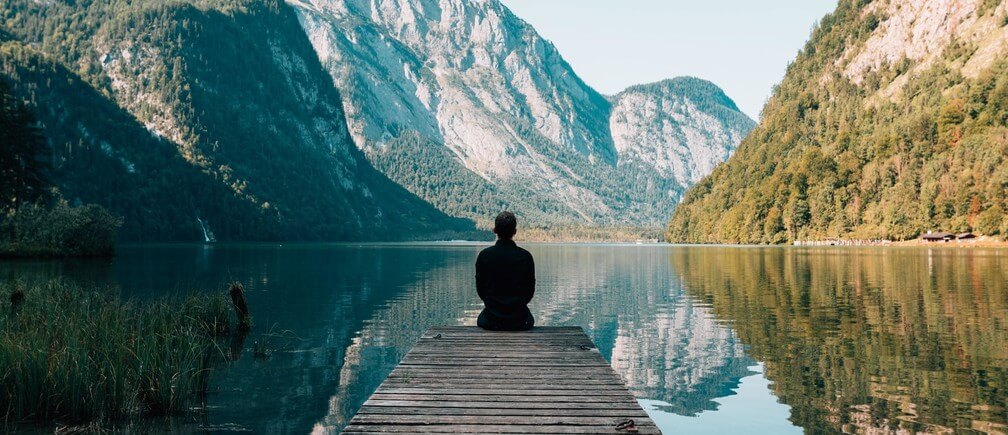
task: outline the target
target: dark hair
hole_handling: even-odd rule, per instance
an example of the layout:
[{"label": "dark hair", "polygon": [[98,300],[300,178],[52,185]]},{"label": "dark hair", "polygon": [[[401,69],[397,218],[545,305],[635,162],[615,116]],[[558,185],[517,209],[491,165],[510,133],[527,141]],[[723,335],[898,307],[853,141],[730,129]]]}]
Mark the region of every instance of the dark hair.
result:
[{"label": "dark hair", "polygon": [[515,235],[517,224],[516,217],[511,211],[502,211],[495,219],[494,231],[501,239],[510,239]]}]

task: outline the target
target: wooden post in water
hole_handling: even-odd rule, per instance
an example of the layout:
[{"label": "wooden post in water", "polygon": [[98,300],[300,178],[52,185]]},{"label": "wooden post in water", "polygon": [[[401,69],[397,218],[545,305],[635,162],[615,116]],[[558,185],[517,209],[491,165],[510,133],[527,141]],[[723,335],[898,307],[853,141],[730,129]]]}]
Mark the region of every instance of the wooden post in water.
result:
[{"label": "wooden post in water", "polygon": [[344,430],[345,434],[368,433],[609,433],[614,434],[637,433],[660,434],[658,429],[581,328],[575,327],[538,327],[526,332],[489,332],[476,327],[435,327],[426,332],[352,419]]},{"label": "wooden post in water", "polygon": [[247,330],[250,326],[250,317],[246,298],[243,286],[241,283],[236,281],[231,284],[229,291],[238,320],[238,330],[240,331]]}]

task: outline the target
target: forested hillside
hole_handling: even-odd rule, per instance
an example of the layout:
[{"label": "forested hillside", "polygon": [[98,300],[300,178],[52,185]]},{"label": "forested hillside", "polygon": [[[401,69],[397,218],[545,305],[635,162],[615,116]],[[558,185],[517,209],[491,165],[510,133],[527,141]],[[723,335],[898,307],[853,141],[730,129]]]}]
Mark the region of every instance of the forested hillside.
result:
[{"label": "forested hillside", "polygon": [[689,191],[676,210],[667,230],[668,240],[683,242],[780,243],[795,240],[835,238],[865,238],[910,239],[930,230],[961,231],[971,230],[986,235],[1008,235],[1008,58],[1008,5],[1004,1],[958,0],[938,3],[919,0],[864,1],[841,0],[836,11],[822,19],[764,108],[759,126],[745,139],[732,157]]},{"label": "forested hillside", "polygon": [[328,240],[430,238],[472,228],[470,223],[448,217],[377,172],[351,142],[337,91],[287,4],[272,0],[144,1],[110,0],[51,2],[13,0],[0,6],[0,26],[5,34],[0,54],[0,77],[37,112],[45,136],[52,146],[53,176],[60,194],[71,202],[97,202],[125,218],[122,236],[128,240],[187,240],[216,238],[223,240]]}]

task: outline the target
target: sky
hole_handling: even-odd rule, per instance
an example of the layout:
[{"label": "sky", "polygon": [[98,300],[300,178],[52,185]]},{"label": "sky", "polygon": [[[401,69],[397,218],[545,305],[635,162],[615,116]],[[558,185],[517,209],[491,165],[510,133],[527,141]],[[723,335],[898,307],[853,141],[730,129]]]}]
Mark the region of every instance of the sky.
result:
[{"label": "sky", "polygon": [[534,26],[542,36],[551,41],[584,81],[604,94],[615,94],[631,85],[653,82],[678,76],[689,75],[709,80],[722,88],[746,114],[756,120],[774,85],[780,82],[787,66],[807,40],[815,22],[837,7],[835,0],[502,0],[513,12]]}]

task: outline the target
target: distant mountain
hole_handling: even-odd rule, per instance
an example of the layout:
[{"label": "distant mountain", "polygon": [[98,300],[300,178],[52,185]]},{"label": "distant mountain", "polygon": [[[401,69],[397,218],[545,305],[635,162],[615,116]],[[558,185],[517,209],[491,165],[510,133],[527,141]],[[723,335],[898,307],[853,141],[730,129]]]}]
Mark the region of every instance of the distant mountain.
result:
[{"label": "distant mountain", "polygon": [[78,2],[11,0],[0,7],[3,45],[0,49],[0,80],[5,80],[36,109],[48,140],[53,144],[57,188],[67,200],[99,203],[126,217],[123,235],[127,240],[337,240],[429,238],[472,227],[463,220],[450,218],[377,172],[353,143],[347,129],[340,95],[323,68],[289,6],[273,0],[169,1],[138,2],[107,0]]},{"label": "distant mountain", "polygon": [[974,231],[988,235],[1008,235],[1008,46],[1008,2],[993,0],[893,0],[885,1],[841,0],[835,12],[823,18],[764,108],[760,125],[745,139],[732,157],[689,191],[668,226],[667,239],[685,242],[779,243],[801,239],[850,238],[913,238],[929,230]]},{"label": "distant mountain", "polygon": [[589,87],[574,72],[554,46],[496,0],[290,0],[319,57],[346,96],[343,101],[352,136],[371,161],[389,177],[451,215],[476,219],[484,224],[500,208],[512,208],[535,226],[656,226],[664,223],[684,189],[726,158],[753,124],[715,85],[689,77],[633,88],[609,99]]},{"label": "distant mountain", "polygon": [[610,126],[615,148],[622,160],[639,165],[642,171],[648,170],[656,172],[661,178],[673,180],[679,186],[688,187],[710,173],[715,166],[725,161],[754,124],[721,89],[709,82],[696,78],[682,77],[651,84],[634,86],[614,96],[610,117]]}]

